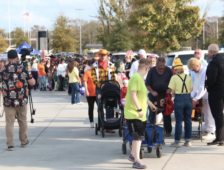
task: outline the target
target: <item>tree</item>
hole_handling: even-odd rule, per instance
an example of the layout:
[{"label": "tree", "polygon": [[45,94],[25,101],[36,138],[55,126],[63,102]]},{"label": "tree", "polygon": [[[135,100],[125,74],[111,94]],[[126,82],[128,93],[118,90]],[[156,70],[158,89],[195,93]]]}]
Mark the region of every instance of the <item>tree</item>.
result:
[{"label": "tree", "polygon": [[28,44],[29,40],[27,36],[24,36],[24,32],[23,32],[22,28],[17,27],[16,29],[15,27],[14,36],[14,43],[16,44],[16,48],[19,47],[25,40]]},{"label": "tree", "polygon": [[76,35],[72,29],[71,20],[61,12],[57,18],[56,19],[53,25],[53,30],[51,34],[51,41],[50,45],[53,50],[54,53],[59,52],[76,52],[77,44]]},{"label": "tree", "polygon": [[8,46],[8,45],[6,41],[3,36],[4,34],[4,30],[2,29],[0,29],[0,54],[5,53]]},{"label": "tree", "polygon": [[224,46],[224,12],[223,15],[221,18],[221,27],[220,31],[219,42],[221,46]]},{"label": "tree", "polygon": [[199,13],[200,10],[199,7],[190,6],[187,4],[193,1],[191,0],[166,0],[166,4],[164,0],[130,0],[132,7],[132,12],[130,15],[128,25],[139,30],[139,34],[136,35],[135,40],[136,43],[143,48],[153,49],[160,52],[162,51],[169,52],[178,50],[181,46],[181,42],[187,41],[197,36],[201,33],[204,20],[204,18],[201,19]]},{"label": "tree", "polygon": [[133,45],[131,39],[130,40],[131,34],[128,30],[128,27],[126,23],[118,20],[117,21],[116,19],[115,24],[112,28],[112,30],[109,37],[109,43],[107,47],[106,48],[111,51],[126,51],[132,49]]}]

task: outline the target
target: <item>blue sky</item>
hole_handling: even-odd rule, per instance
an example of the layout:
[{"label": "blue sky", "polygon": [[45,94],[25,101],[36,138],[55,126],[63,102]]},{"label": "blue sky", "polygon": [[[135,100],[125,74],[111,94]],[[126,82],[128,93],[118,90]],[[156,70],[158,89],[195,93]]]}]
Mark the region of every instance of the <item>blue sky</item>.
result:
[{"label": "blue sky", "polygon": [[[23,21],[22,16],[24,12],[23,7],[23,2],[25,2],[25,6],[26,12],[30,11],[31,22],[31,26],[36,25],[44,25],[48,29],[52,29],[52,24],[58,13],[62,11],[68,16],[72,18],[79,18],[79,12],[75,9],[81,8],[85,10],[81,12],[81,18],[87,20],[97,20],[91,16],[97,16],[97,8],[98,0],[1,0],[0,11],[0,28],[8,31],[9,27],[8,16],[8,3],[10,3],[10,17],[11,31],[16,27],[23,27]],[[208,16],[222,16],[224,7],[224,3],[219,0],[216,0],[208,14]],[[194,5],[198,5],[201,9],[201,16],[204,11],[205,7],[205,2],[208,0],[195,0]],[[26,31],[28,28],[30,22],[26,21]]]}]

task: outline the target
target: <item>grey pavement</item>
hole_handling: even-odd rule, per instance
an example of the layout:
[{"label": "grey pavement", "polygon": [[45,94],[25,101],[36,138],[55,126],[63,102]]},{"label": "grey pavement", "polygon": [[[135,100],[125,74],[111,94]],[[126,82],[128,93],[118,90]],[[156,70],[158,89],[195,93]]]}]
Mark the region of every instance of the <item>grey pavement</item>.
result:
[{"label": "grey pavement", "polygon": [[[0,118],[0,170],[40,170],[56,170],[79,169],[103,169],[107,170],[114,169],[133,169],[131,164],[127,159],[130,150],[127,144],[127,155],[122,155],[122,138],[119,137],[118,132],[114,134],[106,134],[105,138],[102,138],[101,134],[95,135],[95,129],[90,127],[88,116],[88,108],[85,97],[81,97],[81,100],[86,103],[83,105],[70,105],[70,96],[67,95],[67,92],[48,92],[32,92],[33,96],[34,106],[36,110],[35,120],[35,124],[28,123],[28,136],[30,143],[27,148],[21,148],[18,133],[18,125],[15,121],[14,139],[15,145],[15,151],[7,151],[5,132],[5,118]],[[189,148],[183,147],[177,149],[169,146],[174,139],[172,134],[172,137],[165,139],[166,145],[162,147],[162,158],[157,158],[155,149],[151,153],[147,153],[146,147],[143,162],[147,164],[149,170],[224,170],[224,147],[210,147],[206,146],[206,141],[201,142],[197,139],[192,140],[193,147]],[[193,125],[196,130],[198,124],[194,121]],[[97,113],[95,108],[95,122],[97,122]],[[30,121],[30,114],[28,110],[28,121]]]}]

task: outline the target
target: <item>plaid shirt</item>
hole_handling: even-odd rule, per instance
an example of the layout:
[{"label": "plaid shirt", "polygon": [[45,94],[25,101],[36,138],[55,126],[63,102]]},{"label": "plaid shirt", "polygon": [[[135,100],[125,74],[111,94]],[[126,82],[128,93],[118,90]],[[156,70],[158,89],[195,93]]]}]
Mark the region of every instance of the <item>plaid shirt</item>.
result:
[{"label": "plaid shirt", "polygon": [[[96,87],[100,88],[101,84],[103,81],[107,81],[108,79],[108,67],[107,70],[102,69],[99,65],[98,63],[99,80],[99,81],[97,80],[96,71],[94,66],[92,66],[92,70],[91,73],[93,82],[96,86]],[[112,69],[111,76],[111,80],[116,80],[114,67],[112,66],[109,67]]]}]

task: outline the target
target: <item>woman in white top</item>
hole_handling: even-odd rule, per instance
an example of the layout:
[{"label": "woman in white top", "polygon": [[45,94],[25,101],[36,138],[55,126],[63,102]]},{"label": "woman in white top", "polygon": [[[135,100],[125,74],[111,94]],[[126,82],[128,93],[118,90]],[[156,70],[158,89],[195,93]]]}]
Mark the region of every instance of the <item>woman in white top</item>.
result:
[{"label": "woman in white top", "polygon": [[36,82],[34,86],[33,87],[35,91],[37,88],[37,84],[38,80],[37,82],[38,78],[38,72],[37,65],[38,67],[37,60],[37,59],[33,57],[32,60],[33,63],[31,69],[31,73]]}]

